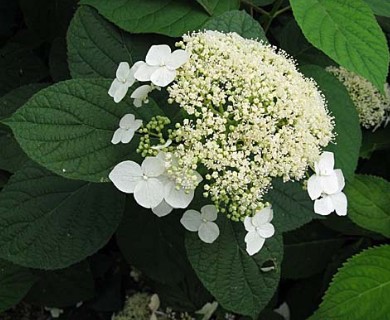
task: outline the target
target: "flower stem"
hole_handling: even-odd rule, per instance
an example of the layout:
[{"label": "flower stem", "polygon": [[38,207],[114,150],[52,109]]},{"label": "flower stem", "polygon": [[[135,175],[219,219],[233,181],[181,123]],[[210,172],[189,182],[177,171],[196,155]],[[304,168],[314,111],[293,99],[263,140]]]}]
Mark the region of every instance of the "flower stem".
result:
[{"label": "flower stem", "polygon": [[267,33],[271,24],[273,20],[277,15],[278,11],[285,10],[283,9],[279,10],[279,9],[283,2],[283,0],[276,0],[271,11],[267,20],[264,27],[264,32]]},{"label": "flower stem", "polygon": [[270,16],[270,14],[269,12],[265,10],[260,7],[255,6],[254,4],[247,0],[241,0],[241,3],[250,7],[251,12],[254,11],[255,11],[261,14],[266,16]]}]

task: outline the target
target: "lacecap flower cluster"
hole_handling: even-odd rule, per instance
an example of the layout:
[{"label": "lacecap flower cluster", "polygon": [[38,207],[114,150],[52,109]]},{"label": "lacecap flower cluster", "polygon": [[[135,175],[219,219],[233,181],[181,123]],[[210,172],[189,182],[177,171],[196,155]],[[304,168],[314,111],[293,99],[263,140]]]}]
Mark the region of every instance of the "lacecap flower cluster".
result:
[{"label": "lacecap flower cluster", "polygon": [[[128,90],[136,81],[149,83],[138,87],[131,95],[137,108],[147,102],[149,93],[155,90],[168,90],[168,103],[179,105],[185,119],[172,124],[174,129],[163,131],[164,127],[172,121],[162,115],[145,124],[131,115],[125,115],[113,137],[112,143],[128,143],[136,132],[142,136],[138,150],[145,158],[141,165],[130,160],[118,164],[111,172],[110,178],[119,189],[128,193],[133,193],[136,201],[159,216],[164,216],[176,208],[187,208],[192,201],[197,188],[203,188],[201,193],[209,201],[209,205],[186,212],[180,222],[190,231],[197,232],[203,241],[212,243],[218,236],[217,214],[222,213],[232,220],[244,222],[249,235],[245,238],[248,254],[254,254],[260,250],[265,240],[275,234],[271,222],[273,215],[271,205],[262,199],[270,188],[273,179],[280,178],[286,181],[303,179],[309,167],[319,160],[322,150],[333,138],[334,121],[327,108],[324,97],[313,80],[305,77],[298,71],[294,61],[283,52],[274,47],[255,40],[245,39],[235,33],[224,33],[213,31],[205,31],[185,35],[177,45],[178,49],[172,52],[167,45],[152,46],[144,61],[137,62],[131,67],[125,62],[121,63],[109,92],[117,103],[124,98]],[[150,137],[153,133],[159,139],[160,145],[152,144]]]}]

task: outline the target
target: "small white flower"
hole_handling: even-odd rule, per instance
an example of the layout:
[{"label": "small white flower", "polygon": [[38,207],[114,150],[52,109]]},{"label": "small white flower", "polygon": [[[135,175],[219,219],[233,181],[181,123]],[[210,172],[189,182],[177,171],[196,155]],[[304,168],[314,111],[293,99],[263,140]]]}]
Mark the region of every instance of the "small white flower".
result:
[{"label": "small white flower", "polygon": [[120,142],[125,143],[129,143],[133,137],[135,133],[142,125],[142,120],[137,119],[136,120],[134,115],[132,114],[125,114],[127,115],[123,116],[119,123],[119,127],[114,133],[113,137],[111,141],[113,144],[117,144]]},{"label": "small white flower", "polygon": [[214,222],[217,218],[217,208],[213,205],[206,205],[201,208],[201,214],[197,211],[193,210],[187,210],[182,217],[180,221],[184,227],[188,230],[193,232],[197,232],[200,239],[206,243],[211,243],[215,241],[218,237],[220,232],[218,225]]},{"label": "small white flower", "polygon": [[162,44],[164,45],[154,45],[149,49],[144,63],[143,61],[134,75],[137,80],[145,82],[146,81],[151,81],[155,86],[164,87],[171,83],[176,78],[176,70],[189,60],[189,55],[186,51],[179,49],[172,52],[168,45]]},{"label": "small white flower", "polygon": [[166,148],[172,144],[172,140],[170,139],[168,139],[165,144],[161,145],[152,146],[151,148],[155,150],[161,150],[165,148]]},{"label": "small white flower", "polygon": [[162,202],[155,207],[152,208],[152,212],[158,216],[158,217],[162,217],[167,215],[172,212],[173,208],[173,207],[168,204],[164,199]]},{"label": "small white flower", "polygon": [[153,294],[151,297],[150,302],[148,306],[149,308],[152,312],[150,320],[157,320],[156,311],[158,311],[158,310],[160,306],[160,300],[157,294]]},{"label": "small white flower", "polygon": [[134,74],[138,68],[141,64],[140,62],[136,62],[131,69],[127,62],[121,62],[118,67],[116,74],[116,79],[114,79],[109,89],[108,94],[113,97],[115,102],[118,103],[124,98],[129,88],[134,84],[135,80]]},{"label": "small white flower", "polygon": [[45,310],[49,312],[50,312],[52,318],[59,318],[62,313],[65,311],[63,310],[58,308],[52,307],[54,308],[48,307],[44,307]]},{"label": "small white flower", "polygon": [[337,215],[342,216],[348,215],[347,214],[347,198],[345,194],[340,190],[340,191],[333,194],[327,195],[323,195],[322,198],[315,200],[314,207],[315,214],[316,213],[322,215],[328,215],[332,212],[335,211]]},{"label": "small white flower", "polygon": [[274,309],[274,313],[275,312],[279,314],[286,320],[290,320],[290,310],[288,304],[285,302],[283,302],[278,308]]},{"label": "small white flower", "polygon": [[155,208],[163,201],[164,195],[164,186],[160,178],[165,170],[164,162],[155,157],[145,157],[141,166],[133,161],[124,161],[115,166],[109,175],[110,179],[119,190],[126,193],[134,193],[134,198],[138,204],[146,208]]},{"label": "small white flower", "polygon": [[264,244],[266,238],[269,238],[273,236],[275,232],[274,226],[270,223],[273,218],[273,211],[271,207],[266,207],[258,212],[252,217],[246,217],[244,220],[244,224],[246,231],[249,231],[245,237],[246,246],[246,250],[249,255],[253,255],[261,250]]},{"label": "small white flower", "polygon": [[344,178],[341,170],[339,169],[334,170],[334,156],[332,152],[323,152],[318,162],[315,162],[315,173],[309,179],[307,185],[308,192],[311,199],[314,200],[318,198],[323,194],[332,194],[337,192],[343,188],[345,184]]},{"label": "small white flower", "polygon": [[134,99],[133,103],[135,107],[141,107],[143,103],[148,103],[148,94],[152,91],[154,90],[155,86],[151,85],[143,85],[135,89],[131,95],[131,99],[132,97]]},{"label": "small white flower", "polygon": [[203,315],[202,319],[200,320],[209,320],[212,316],[218,307],[218,303],[215,301],[211,303],[207,303],[199,310],[194,312],[197,314]]}]

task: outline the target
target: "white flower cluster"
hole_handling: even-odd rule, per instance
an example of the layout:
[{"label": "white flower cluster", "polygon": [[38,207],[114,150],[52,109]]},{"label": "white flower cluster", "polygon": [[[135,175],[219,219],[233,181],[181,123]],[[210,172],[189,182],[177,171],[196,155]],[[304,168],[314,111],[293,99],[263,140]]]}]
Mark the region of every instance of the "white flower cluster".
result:
[{"label": "white flower cluster", "polygon": [[329,66],[325,69],[338,78],[338,80],[342,82],[346,88],[358,112],[361,125],[368,129],[372,128],[375,130],[383,124],[386,125],[390,119],[390,88],[388,84],[385,84],[384,91],[385,89],[385,95],[383,95],[375,88],[373,84],[364,78],[342,67]]},{"label": "white flower cluster", "polygon": [[322,147],[327,145],[332,139],[333,121],[327,110],[324,99],[313,81],[304,77],[296,68],[295,63],[282,52],[276,52],[275,48],[257,41],[245,39],[234,33],[226,34],[214,31],[207,31],[183,36],[183,42],[177,44],[189,53],[190,60],[178,70],[176,81],[167,88],[170,95],[169,101],[177,103],[191,116],[181,124],[176,124],[176,129],[170,138],[178,144],[172,153],[183,165],[195,169],[204,166],[207,170],[204,196],[209,196],[220,212],[226,212],[232,220],[241,220],[266,206],[262,201],[263,196],[269,188],[274,177],[281,177],[286,181],[292,179],[301,180],[309,165],[318,159]]}]

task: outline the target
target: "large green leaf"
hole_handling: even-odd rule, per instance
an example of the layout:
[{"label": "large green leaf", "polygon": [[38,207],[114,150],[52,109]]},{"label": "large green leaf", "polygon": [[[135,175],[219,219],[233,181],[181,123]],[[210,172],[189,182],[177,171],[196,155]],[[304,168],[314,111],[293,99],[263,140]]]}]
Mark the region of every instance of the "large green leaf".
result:
[{"label": "large green leaf", "polygon": [[313,202],[309,197],[307,191],[303,189],[302,185],[297,182],[290,182],[284,183],[280,180],[275,180],[273,183],[272,188],[265,197],[265,200],[270,202],[272,205],[274,213],[273,223],[277,231],[281,233],[295,229],[309,222],[314,218],[316,218],[313,207]]},{"label": "large green leaf", "polygon": [[[80,4],[86,4],[94,7],[106,18],[126,31],[134,33],[154,33],[163,34],[174,37],[179,37],[189,31],[198,30],[209,19],[209,15],[197,4],[189,1],[173,0],[150,0],[146,1],[130,0],[81,0]],[[216,15],[222,14],[223,12],[239,8],[239,0],[208,0],[208,8]]]},{"label": "large green leaf", "polygon": [[162,218],[157,217],[150,209],[142,208],[129,198],[127,205],[126,213],[116,235],[118,243],[122,253],[128,262],[135,266],[146,275],[156,281],[164,283],[174,283],[179,281],[184,278],[185,269],[190,268],[188,261],[185,258],[184,237],[181,227],[173,213],[166,217]]},{"label": "large green leaf", "polygon": [[376,15],[387,17],[390,17],[390,2],[386,0],[364,0],[371,8]]},{"label": "large green leaf", "polygon": [[[246,253],[244,240],[245,232],[242,223],[231,222],[221,214],[218,220],[220,234],[217,240],[211,244],[207,244],[201,241],[196,233],[188,233],[186,239],[186,246],[189,259],[196,273],[204,285],[225,309],[234,312],[255,318],[271,299],[277,287],[280,275],[280,266],[283,256],[281,236],[277,236],[267,239],[264,246],[258,254],[250,256]],[[272,262],[276,269],[266,272],[262,271],[261,267],[267,262]]]},{"label": "large green leaf", "polygon": [[250,39],[255,39],[262,40],[268,42],[263,29],[260,24],[244,11],[233,10],[224,13],[216,17],[212,18],[203,25],[203,28],[209,30],[214,30],[226,32],[235,32],[239,34],[243,37]]},{"label": "large green leaf", "polygon": [[91,299],[94,295],[94,280],[87,260],[68,268],[52,271],[35,271],[34,274],[39,280],[34,285],[26,296],[26,302],[36,305],[61,308],[62,307],[74,306],[79,302]]},{"label": "large green leaf", "polygon": [[379,177],[362,175],[356,175],[354,180],[350,183],[348,183],[345,190],[348,200],[348,214],[353,222],[366,229],[380,233],[390,238],[390,183],[387,181]]},{"label": "large green leaf", "polygon": [[389,58],[389,54],[386,39],[371,10],[363,0],[290,0],[294,15],[306,38],[316,47],[324,52],[335,61],[347,69],[359,74],[366,78],[371,82],[382,92],[388,70]]},{"label": "large green leaf", "polygon": [[336,250],[340,248],[344,244],[346,240],[340,237],[337,233],[327,229],[318,222],[308,224],[299,229],[284,234],[284,257],[282,265],[282,277],[285,278],[296,279],[309,277],[318,273],[324,270],[330,261]]},{"label": "large green leaf", "polygon": [[325,319],[329,320],[338,319],[348,320],[365,319],[388,319],[390,312],[390,305],[387,300],[390,295],[390,244],[378,247],[374,247],[364,251],[348,260],[334,277],[331,284],[324,297],[319,309],[310,319]]},{"label": "large green leaf", "polygon": [[82,260],[96,251],[106,244],[119,225],[124,207],[124,196],[110,184],[96,184],[80,181],[63,179],[34,164],[29,163],[12,176],[0,194],[0,257],[12,262],[28,267],[46,269],[56,269],[65,267]]},{"label": "large green leaf", "polygon": [[11,133],[4,131],[0,128],[0,146],[1,150],[0,155],[0,169],[5,170],[10,172],[14,172],[18,170],[28,159],[28,158],[22,150],[15,139],[13,138]]},{"label": "large green leaf", "polygon": [[70,25],[67,36],[69,66],[73,78],[94,78],[98,77],[111,78],[115,77],[115,72],[120,62],[127,61],[130,65],[139,60],[144,60],[145,56],[150,44],[160,39],[155,36],[150,36],[146,37],[137,35],[131,35],[118,28],[99,15],[95,9],[87,6],[82,6],[77,11]]},{"label": "large green leaf", "polygon": [[[148,121],[154,115],[163,113],[152,100],[141,108],[135,108],[130,97],[117,105],[107,93],[111,81],[102,79],[89,80],[77,79],[59,83],[41,91],[31,99],[10,118],[5,123],[11,127],[18,142],[29,157],[40,164],[56,173],[69,178],[98,182],[107,181],[110,170],[118,163],[129,158],[136,160],[141,157],[135,152],[139,142],[138,135],[128,144],[112,145],[111,139],[114,132],[118,127],[120,118],[127,113],[135,114],[136,118]],[[131,89],[127,95],[131,95]]]},{"label": "large green leaf", "polygon": [[12,307],[21,301],[30,289],[34,283],[37,279],[29,270],[23,267],[18,266],[4,260],[0,260],[0,313]]},{"label": "large green leaf", "polygon": [[330,143],[326,149],[334,153],[336,164],[336,168],[342,169],[345,178],[349,180],[352,179],[357,165],[362,137],[357,111],[344,86],[333,76],[320,67],[314,66],[305,66],[301,68],[304,74],[313,78],[317,83],[325,96],[328,103],[328,108],[335,119],[335,130],[336,134],[335,143]]},{"label": "large green leaf", "polygon": [[362,141],[362,145],[360,151],[360,157],[367,159],[369,159],[374,151],[390,149],[390,125],[385,128],[381,128],[374,132],[366,130],[363,131]]}]

